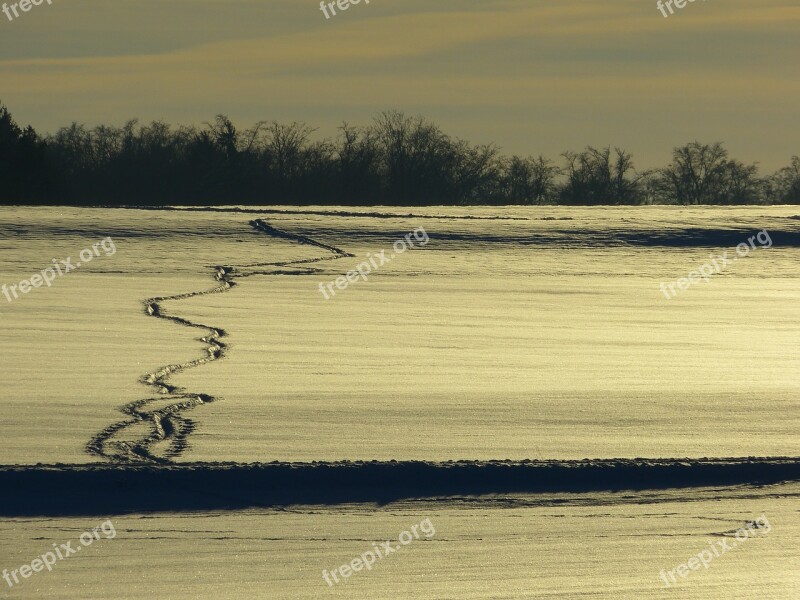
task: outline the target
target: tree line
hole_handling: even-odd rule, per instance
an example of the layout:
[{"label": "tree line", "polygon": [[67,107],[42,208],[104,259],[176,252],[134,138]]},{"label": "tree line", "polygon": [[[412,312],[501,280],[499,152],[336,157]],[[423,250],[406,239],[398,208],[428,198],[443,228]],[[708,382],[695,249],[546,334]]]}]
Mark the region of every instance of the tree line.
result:
[{"label": "tree line", "polygon": [[102,125],[91,128],[75,123],[43,137],[30,126],[23,128],[16,123],[6,107],[0,104],[0,200],[7,203],[99,205],[226,204],[464,205],[485,204],[637,205],[644,204],[800,204],[800,156],[791,157],[790,165],[763,177],[756,164],[746,164],[730,157],[723,144],[692,142],[673,150],[671,163],[664,168],[637,171],[631,154],[619,148],[587,148],[579,152],[564,152],[557,162],[542,156],[504,156],[495,145],[475,145],[449,136],[430,120],[396,111],[381,112],[368,126],[357,127],[343,122],[334,139],[313,140],[314,129],[303,123],[260,122],[247,129],[239,129],[223,114],[201,127],[174,127],[159,121],[143,125],[132,119],[120,127]]}]

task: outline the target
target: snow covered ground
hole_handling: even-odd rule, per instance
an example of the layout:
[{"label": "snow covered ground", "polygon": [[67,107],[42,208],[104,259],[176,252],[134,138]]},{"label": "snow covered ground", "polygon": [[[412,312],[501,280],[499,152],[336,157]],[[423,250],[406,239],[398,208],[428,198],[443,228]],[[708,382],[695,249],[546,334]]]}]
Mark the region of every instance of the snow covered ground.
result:
[{"label": "snow covered ground", "polygon": [[[4,597],[23,599],[78,598],[89,600],[143,600],[152,598],[291,599],[332,598],[371,599],[385,597],[440,599],[566,599],[619,600],[663,599],[708,600],[796,600],[800,595],[800,542],[799,487],[795,484],[758,489],[696,490],[626,494],[550,495],[401,503],[380,507],[361,505],[225,512],[5,520],[0,523],[0,568],[17,569],[58,545],[71,542],[74,549],[82,535],[110,518],[117,535],[109,540],[102,531],[92,544],[55,563],[51,572],[34,573],[9,590],[5,585]],[[397,547],[401,533],[428,518],[436,533],[429,538],[423,535],[376,562],[369,571],[363,568],[330,587],[321,576],[388,542]],[[701,566],[667,588],[659,572],[673,570],[713,545],[719,553],[706,569]],[[764,515],[769,525],[738,544],[733,532]]]},{"label": "snow covered ground", "polygon": [[[107,460],[235,461],[573,459],[618,457],[799,456],[800,222],[798,208],[454,208],[394,209],[271,208],[234,211],[4,208],[0,210],[0,284],[13,285],[109,236],[117,249],[9,303],[0,295],[2,379],[0,402],[0,465],[83,463]],[[10,598],[371,598],[393,595],[423,598],[649,598],[794,600],[800,596],[800,488],[796,484],[610,493],[503,495],[331,506],[72,517],[58,516],[58,489],[48,516],[0,519],[0,569],[13,570],[110,519],[117,532],[11,587],[0,581]],[[437,531],[330,588],[321,576],[429,517]],[[755,249],[722,272],[668,300],[660,289],[765,228],[772,235],[773,247]],[[335,279],[422,226],[430,242],[401,254],[327,301],[317,286]],[[667,588],[658,572],[675,568],[763,514],[770,522],[751,539]]]},{"label": "snow covered ground", "polygon": [[[800,422],[798,333],[800,326],[797,208],[541,208],[413,209],[416,217],[391,218],[321,215],[329,208],[254,213],[0,208],[0,281],[13,284],[109,235],[116,242],[116,254],[102,257],[8,304],[1,296],[3,392],[0,402],[0,463],[91,462],[84,448],[97,432],[129,418],[118,408],[162,394],[156,386],[139,383],[145,375],[207,357],[206,330],[147,316],[145,299],[214,289],[215,266],[235,266],[241,275],[261,271],[281,274],[232,277],[235,287],[226,292],[161,302],[164,313],[224,330],[225,358],[174,373],[163,381],[216,400],[185,412],[195,427],[177,460],[232,461],[375,459],[460,459],[797,455]],[[774,246],[756,250],[717,275],[667,300],[658,285],[676,280],[763,228],[773,232]],[[420,226],[431,236],[425,247],[409,250],[326,301],[318,289]],[[290,234],[305,235],[356,256],[337,256],[324,249],[264,234],[248,224],[257,217]],[[146,422],[117,434],[135,440],[149,433]],[[243,268],[254,263],[289,263],[293,266]],[[407,210],[381,209],[379,215],[408,214]]]}]

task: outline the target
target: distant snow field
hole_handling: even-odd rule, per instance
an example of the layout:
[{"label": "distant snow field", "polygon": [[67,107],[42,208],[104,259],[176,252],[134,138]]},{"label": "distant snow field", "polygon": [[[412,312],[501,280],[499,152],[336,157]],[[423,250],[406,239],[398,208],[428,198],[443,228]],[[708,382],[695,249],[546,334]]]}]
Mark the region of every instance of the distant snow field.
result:
[{"label": "distant snow field", "polygon": [[[208,355],[207,331],[148,316],[144,300],[209,290],[218,285],[216,267],[235,268],[231,290],[161,302],[163,314],[224,330],[224,356],[169,375],[162,380],[186,394],[214,398],[180,414],[187,424],[186,445],[173,456],[176,461],[299,461],[355,459],[458,459],[797,455],[799,430],[800,226],[796,208],[568,208],[558,207],[379,209],[283,208],[226,212],[0,207],[0,284],[19,281],[109,235],[118,249],[10,303],[0,297],[4,394],[0,398],[0,463],[17,464],[94,461],[85,447],[98,432],[131,418],[118,409],[166,392],[139,380],[167,365],[184,364]],[[696,284],[669,301],[659,289],[764,228],[772,233],[774,245],[743,258],[707,283]],[[318,284],[337,279],[422,225],[431,238],[427,245],[406,251],[326,302]],[[148,423],[136,423],[115,433],[109,444],[131,444],[148,435]],[[270,236],[248,223],[258,218],[283,233]]]}]

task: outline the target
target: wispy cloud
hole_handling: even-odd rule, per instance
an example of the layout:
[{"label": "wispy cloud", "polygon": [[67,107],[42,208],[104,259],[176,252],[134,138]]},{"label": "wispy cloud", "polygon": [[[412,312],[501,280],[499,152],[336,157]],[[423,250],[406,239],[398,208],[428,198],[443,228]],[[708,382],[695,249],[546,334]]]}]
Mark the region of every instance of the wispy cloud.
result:
[{"label": "wispy cloud", "polygon": [[[237,0],[220,4],[196,0],[181,0],[164,9],[165,25],[158,25],[161,3],[113,4],[88,0],[74,5],[84,20],[77,25],[84,31],[120,30],[116,44],[108,41],[78,55],[58,56],[57,48],[71,45],[67,33],[44,40],[34,50],[0,53],[3,99],[20,116],[50,130],[75,118],[93,123],[137,116],[187,122],[204,120],[221,110],[240,120],[275,117],[299,118],[332,127],[332,117],[364,120],[380,109],[395,107],[422,112],[458,126],[462,136],[480,138],[498,131],[506,137],[496,140],[512,151],[550,152],[581,136],[607,135],[600,143],[629,141],[642,145],[632,149],[653,160],[692,127],[692,138],[703,136],[749,145],[767,163],[785,161],[793,143],[784,122],[789,105],[796,106],[800,90],[797,72],[799,7],[790,0],[706,2],[691,5],[670,19],[662,19],[653,3],[644,0],[533,2],[526,0],[471,2],[443,0],[434,4],[415,0],[361,4],[327,22],[312,1],[282,0],[268,3]],[[37,21],[44,31],[53,31],[55,18],[62,24],[73,5],[61,4]],[[15,36],[30,35],[37,24],[33,15],[24,28],[3,27],[12,45]],[[649,141],[629,130],[644,127],[653,133]],[[192,27],[180,26],[181,10]],[[620,111],[631,116],[627,124],[620,123]],[[214,32],[203,36],[199,24]],[[127,27],[116,19],[131,19]]]}]

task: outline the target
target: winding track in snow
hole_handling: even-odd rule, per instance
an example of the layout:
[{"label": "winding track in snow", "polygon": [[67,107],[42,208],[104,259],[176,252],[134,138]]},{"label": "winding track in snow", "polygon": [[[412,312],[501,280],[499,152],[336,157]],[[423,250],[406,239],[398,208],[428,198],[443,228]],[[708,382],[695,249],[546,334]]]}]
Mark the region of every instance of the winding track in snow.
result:
[{"label": "winding track in snow", "polygon": [[[206,394],[189,392],[168,382],[173,374],[224,358],[227,345],[221,341],[227,334],[223,329],[193,321],[166,313],[162,306],[165,301],[180,300],[198,296],[227,292],[235,286],[235,279],[258,275],[304,275],[322,271],[307,265],[320,262],[355,256],[345,251],[310,238],[281,230],[260,219],[250,221],[251,227],[270,236],[316,247],[329,252],[330,256],[301,260],[258,263],[240,266],[218,266],[214,268],[214,277],[218,284],[208,290],[151,298],[144,301],[144,309],[149,316],[207,332],[199,340],[206,345],[206,356],[186,362],[166,365],[141,377],[141,382],[156,389],[159,395],[134,401],[123,406],[118,410],[129,417],[106,428],[94,436],[86,446],[87,452],[95,456],[116,462],[127,463],[133,462],[168,463],[187,448],[187,439],[194,430],[194,422],[184,414],[200,405],[219,399]],[[145,428],[138,439],[130,435],[130,429]],[[130,439],[115,439],[124,433]]]}]

